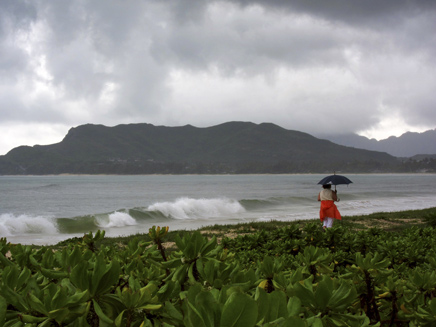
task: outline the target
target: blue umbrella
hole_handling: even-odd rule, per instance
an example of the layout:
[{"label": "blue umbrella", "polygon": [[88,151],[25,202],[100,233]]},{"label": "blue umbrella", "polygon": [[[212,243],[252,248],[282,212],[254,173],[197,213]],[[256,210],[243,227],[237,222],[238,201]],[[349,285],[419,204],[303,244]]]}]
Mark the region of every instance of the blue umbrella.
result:
[{"label": "blue umbrella", "polygon": [[351,180],[344,176],[335,174],[326,177],[319,181],[318,184],[325,185],[335,185],[335,189],[336,187],[336,185],[344,184],[349,185],[347,184],[353,183]]}]

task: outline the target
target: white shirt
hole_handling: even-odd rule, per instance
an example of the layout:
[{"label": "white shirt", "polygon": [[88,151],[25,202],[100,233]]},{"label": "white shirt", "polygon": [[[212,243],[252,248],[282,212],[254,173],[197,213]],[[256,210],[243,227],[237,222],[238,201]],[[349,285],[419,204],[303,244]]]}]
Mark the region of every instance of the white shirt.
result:
[{"label": "white shirt", "polygon": [[325,200],[329,200],[334,201],[333,196],[333,191],[330,189],[322,189],[320,193],[320,199],[321,201]]}]

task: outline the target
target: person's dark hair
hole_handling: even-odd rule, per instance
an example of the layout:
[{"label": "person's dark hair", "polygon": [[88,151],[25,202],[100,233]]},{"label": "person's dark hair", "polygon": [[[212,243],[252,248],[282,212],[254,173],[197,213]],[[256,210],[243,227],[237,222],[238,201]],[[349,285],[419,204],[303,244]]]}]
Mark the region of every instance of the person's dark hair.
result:
[{"label": "person's dark hair", "polygon": [[327,189],[331,189],[331,185],[330,184],[326,184],[322,186],[324,187],[322,188]]}]

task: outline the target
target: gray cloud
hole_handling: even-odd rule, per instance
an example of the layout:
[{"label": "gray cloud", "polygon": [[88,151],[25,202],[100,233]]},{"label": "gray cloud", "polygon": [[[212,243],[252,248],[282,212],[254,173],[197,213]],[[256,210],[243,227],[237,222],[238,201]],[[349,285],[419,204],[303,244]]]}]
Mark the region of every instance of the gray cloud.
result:
[{"label": "gray cloud", "polygon": [[404,21],[405,17],[419,15],[426,12],[435,10],[436,4],[431,0],[416,1],[402,0],[391,0],[379,1],[375,0],[359,1],[336,0],[326,1],[284,0],[232,0],[232,2],[247,6],[255,4],[271,8],[273,10],[284,10],[318,17],[330,21],[341,21],[351,25],[363,25],[372,28],[381,26],[386,27],[390,26],[393,22],[396,23]]},{"label": "gray cloud", "polygon": [[[113,125],[121,123],[148,122],[159,125],[186,125],[209,126],[232,120],[276,123],[284,127],[314,133],[345,132],[388,132],[391,117],[397,117],[391,130],[436,128],[433,91],[436,87],[436,43],[433,35],[436,28],[436,6],[434,1],[389,0],[385,1],[353,1],[253,0],[211,1],[181,0],[137,2],[103,1],[22,1],[4,0],[0,13],[0,128],[10,136],[0,144],[0,153],[4,153],[28,138],[28,143],[59,142],[70,127],[86,123]],[[47,139],[40,135],[45,128],[51,138],[58,133],[58,139]]]}]

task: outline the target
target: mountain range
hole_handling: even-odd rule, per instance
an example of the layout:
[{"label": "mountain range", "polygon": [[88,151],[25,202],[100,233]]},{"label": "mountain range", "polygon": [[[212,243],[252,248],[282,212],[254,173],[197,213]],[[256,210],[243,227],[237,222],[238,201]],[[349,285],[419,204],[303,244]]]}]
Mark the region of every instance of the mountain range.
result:
[{"label": "mountain range", "polygon": [[422,133],[410,132],[405,133],[398,137],[394,136],[382,140],[370,139],[356,134],[336,135],[325,136],[325,138],[337,144],[347,146],[369,150],[385,152],[397,157],[410,157],[417,156],[421,157],[436,155],[436,129],[432,130],[429,130]]},{"label": "mountain range", "polygon": [[59,143],[49,145],[21,146],[13,149],[0,158],[0,175],[20,174],[148,174],[227,173],[331,173],[335,171],[362,172],[432,171],[434,162],[411,166],[384,152],[366,150],[336,144],[328,140],[320,139],[306,133],[286,129],[270,123],[255,124],[250,122],[230,122],[206,128],[199,128],[189,125],[177,127],[155,126],[147,123],[120,125],[112,127],[89,124],[71,128],[63,140]]}]

